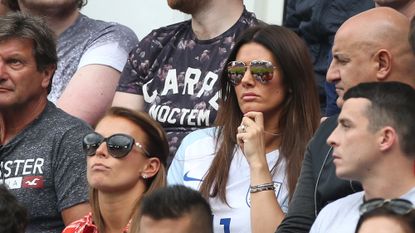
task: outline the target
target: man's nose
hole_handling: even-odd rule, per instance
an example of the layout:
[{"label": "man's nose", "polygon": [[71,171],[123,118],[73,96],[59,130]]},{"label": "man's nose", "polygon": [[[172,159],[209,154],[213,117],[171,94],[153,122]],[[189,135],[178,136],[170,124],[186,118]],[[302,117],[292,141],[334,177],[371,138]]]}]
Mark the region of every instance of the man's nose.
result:
[{"label": "man's nose", "polygon": [[332,60],[329,67],[327,72],[326,77],[327,82],[332,83],[334,83],[340,79],[340,75],[339,70],[335,67],[334,62],[334,60]]}]

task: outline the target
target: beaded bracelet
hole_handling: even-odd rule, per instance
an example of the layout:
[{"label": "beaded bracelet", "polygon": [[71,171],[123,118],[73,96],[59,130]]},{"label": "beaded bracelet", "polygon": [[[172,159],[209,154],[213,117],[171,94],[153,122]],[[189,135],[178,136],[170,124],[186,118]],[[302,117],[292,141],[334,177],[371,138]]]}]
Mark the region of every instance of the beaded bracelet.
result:
[{"label": "beaded bracelet", "polygon": [[255,193],[263,191],[274,190],[276,189],[274,182],[269,182],[271,183],[267,183],[251,186],[250,187],[250,193]]}]

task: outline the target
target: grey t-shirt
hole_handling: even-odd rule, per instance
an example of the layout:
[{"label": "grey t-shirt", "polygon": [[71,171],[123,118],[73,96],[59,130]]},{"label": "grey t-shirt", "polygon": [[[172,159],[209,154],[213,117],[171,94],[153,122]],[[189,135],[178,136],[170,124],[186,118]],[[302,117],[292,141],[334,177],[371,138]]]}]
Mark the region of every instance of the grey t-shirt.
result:
[{"label": "grey t-shirt", "polygon": [[128,54],[138,43],[137,35],[130,29],[120,24],[91,19],[86,16],[81,14],[75,23],[62,33],[59,37],[57,43],[58,61],[58,65],[52,80],[52,90],[48,97],[49,100],[55,103],[58,100],[78,68],[79,63],[84,55],[91,50],[103,45],[114,44],[120,54],[113,54],[113,50],[103,57],[93,59],[92,63],[109,66],[121,72],[123,67],[127,60]]},{"label": "grey t-shirt", "polygon": [[87,133],[92,131],[87,124],[55,107],[50,101],[42,114],[7,144],[0,146],[0,183],[6,183],[10,190],[27,209],[29,217],[29,225],[26,232],[41,233],[61,232],[65,226],[60,213],[63,209],[88,201],[88,186],[86,178],[86,159],[82,147],[82,137]]}]

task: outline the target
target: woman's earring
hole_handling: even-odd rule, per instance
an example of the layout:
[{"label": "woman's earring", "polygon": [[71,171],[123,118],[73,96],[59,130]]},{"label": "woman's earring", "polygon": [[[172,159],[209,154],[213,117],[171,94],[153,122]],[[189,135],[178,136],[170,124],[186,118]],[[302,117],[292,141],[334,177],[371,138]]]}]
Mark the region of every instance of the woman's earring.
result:
[{"label": "woman's earring", "polygon": [[143,174],[142,177],[143,179],[147,179],[148,178],[147,175]]}]

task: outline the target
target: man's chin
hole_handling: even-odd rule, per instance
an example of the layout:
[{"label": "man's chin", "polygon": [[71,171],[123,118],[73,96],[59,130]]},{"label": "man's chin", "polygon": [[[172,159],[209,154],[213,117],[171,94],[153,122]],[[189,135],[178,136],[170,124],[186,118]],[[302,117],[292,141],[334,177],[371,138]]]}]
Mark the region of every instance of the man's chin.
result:
[{"label": "man's chin", "polygon": [[344,102],[343,98],[339,96],[336,101],[337,106],[340,108],[342,108]]},{"label": "man's chin", "polygon": [[345,171],[341,171],[341,170],[336,168],[336,169],[335,173],[338,178],[344,180],[354,180],[351,174],[349,174]]}]

